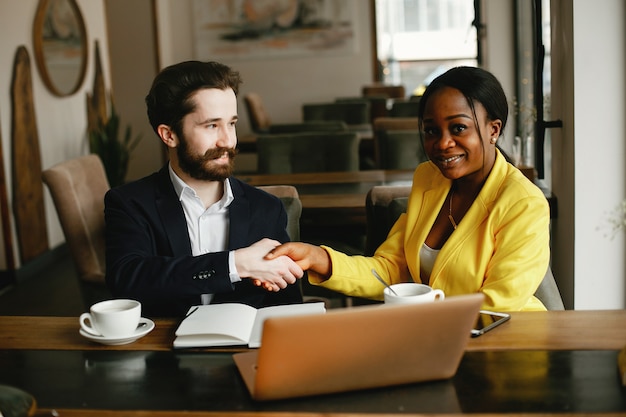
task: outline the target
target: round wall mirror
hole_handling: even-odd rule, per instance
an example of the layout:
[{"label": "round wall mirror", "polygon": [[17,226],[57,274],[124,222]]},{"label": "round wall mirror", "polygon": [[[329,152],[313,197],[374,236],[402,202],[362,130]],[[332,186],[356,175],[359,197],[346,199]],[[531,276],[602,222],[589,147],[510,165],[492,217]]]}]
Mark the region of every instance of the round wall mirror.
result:
[{"label": "round wall mirror", "polygon": [[33,29],[33,39],[36,62],[44,83],[52,93],[58,96],[65,96],[73,94],[80,88],[85,76],[87,60],[87,43],[85,26],[81,13],[75,0],[40,0],[36,14]]}]

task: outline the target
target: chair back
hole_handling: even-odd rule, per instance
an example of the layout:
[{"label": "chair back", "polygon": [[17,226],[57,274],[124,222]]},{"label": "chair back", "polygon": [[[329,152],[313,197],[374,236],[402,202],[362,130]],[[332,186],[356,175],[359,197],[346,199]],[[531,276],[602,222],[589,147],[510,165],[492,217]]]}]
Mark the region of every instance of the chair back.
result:
[{"label": "chair back", "polygon": [[101,294],[95,295],[85,294],[85,287],[81,286],[86,307],[90,305],[97,299],[103,299],[107,293],[105,285],[105,244],[104,195],[110,188],[101,159],[95,153],[62,162],[42,172],[42,179],[50,191],[66,241],[78,275],[79,281],[101,289],[95,290]]},{"label": "chair back", "polygon": [[[365,255],[370,257],[385,240],[390,230],[402,213],[406,212],[411,186],[375,186],[368,193],[366,197],[366,240]],[[541,301],[548,310],[564,310],[564,304],[550,266],[549,265],[546,273],[534,295]]]},{"label": "chair back", "polygon": [[291,133],[313,132],[326,131],[348,131],[348,126],[344,121],[332,120],[330,121],[316,121],[295,123],[275,124],[270,125],[266,133],[272,134]]},{"label": "chair back", "polygon": [[[406,211],[406,201],[411,189],[411,185],[403,186],[393,186],[375,186],[367,193],[366,200],[366,229],[365,256],[372,256],[376,250],[386,239],[391,228],[399,216]],[[397,200],[400,200],[393,205],[396,210],[390,210],[390,205]]]},{"label": "chair back", "polygon": [[60,163],[42,172],[43,181],[48,187],[55,205],[62,229],[79,274],[80,279],[93,282],[103,282],[105,269],[104,256],[104,195],[110,189],[102,162],[97,155],[92,154]]},{"label": "chair back", "polygon": [[384,130],[419,130],[419,120],[416,115],[415,117],[384,117],[375,119],[373,123],[373,131]]},{"label": "chair back", "polygon": [[550,266],[549,266],[547,271],[535,294],[535,295],[544,305],[549,310],[563,310],[565,309],[562,297]]},{"label": "chair back", "polygon": [[414,100],[395,100],[392,105],[389,111],[389,117],[418,117],[418,110],[420,101],[416,99]]},{"label": "chair back", "polygon": [[378,168],[383,169],[414,169],[420,163],[428,159],[424,150],[422,141],[419,135],[419,125],[417,117],[387,117],[375,119],[373,124],[374,148],[375,160]]},{"label": "chair back", "polygon": [[390,130],[386,131],[380,131],[376,133],[376,147],[378,151],[378,161],[380,169],[415,169],[419,164],[428,160],[428,158],[423,147],[423,143],[417,130]]},{"label": "chair back", "polygon": [[282,202],[286,210],[288,219],[287,232],[292,242],[293,241],[300,241],[300,219],[302,210],[302,206],[297,189],[293,186],[289,185],[274,185],[272,186],[262,186],[256,187],[279,198]]},{"label": "chair back", "polygon": [[362,102],[364,101],[369,103],[370,111],[370,118],[369,123],[373,123],[376,118],[383,117],[387,117],[389,111],[387,107],[387,103],[388,99],[386,96],[379,96],[374,95],[370,96],[346,97],[339,97],[334,100],[338,103],[347,102]]},{"label": "chair back", "polygon": [[336,120],[345,122],[348,125],[362,125],[371,124],[370,113],[370,103],[366,100],[358,101],[346,101],[322,103],[306,103],[302,105],[302,113],[303,121],[307,122],[316,121],[327,121]]},{"label": "chair back", "polygon": [[262,135],[257,138],[258,170],[259,174],[281,174],[311,172],[346,171],[359,171],[359,150],[360,136],[354,132],[340,132],[307,132],[290,134],[268,135]]},{"label": "chair back", "polygon": [[259,94],[254,92],[250,92],[244,96],[244,101],[250,121],[250,124],[253,131],[257,133],[267,131],[271,124],[271,120],[264,106],[261,98]]}]

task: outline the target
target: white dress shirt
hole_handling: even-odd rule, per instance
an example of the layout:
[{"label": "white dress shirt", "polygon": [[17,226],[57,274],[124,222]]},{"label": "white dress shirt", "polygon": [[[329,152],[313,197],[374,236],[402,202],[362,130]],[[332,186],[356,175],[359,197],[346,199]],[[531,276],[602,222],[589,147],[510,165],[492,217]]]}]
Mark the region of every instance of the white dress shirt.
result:
[{"label": "white dress shirt", "polygon": [[[228,248],[229,227],[230,223],[229,219],[228,206],[233,202],[234,198],[229,180],[224,180],[224,193],[221,199],[205,209],[204,205],[194,189],[187,185],[173,170],[169,164],[170,178],[181,203],[185,216],[193,256],[198,256],[206,253],[223,251]],[[237,271],[234,259],[234,251],[229,251],[229,274],[232,284],[241,280]],[[209,304],[214,294],[201,294],[201,304]]]}]

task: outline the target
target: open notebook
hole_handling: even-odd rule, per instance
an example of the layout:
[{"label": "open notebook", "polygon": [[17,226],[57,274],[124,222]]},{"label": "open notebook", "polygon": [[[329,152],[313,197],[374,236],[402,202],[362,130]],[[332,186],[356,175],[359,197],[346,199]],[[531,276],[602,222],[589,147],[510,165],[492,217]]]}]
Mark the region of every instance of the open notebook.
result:
[{"label": "open notebook", "polygon": [[265,321],[261,346],[258,350],[234,354],[233,358],[252,397],[257,400],[270,400],[330,393],[450,378],[456,373],[471,331],[476,321],[483,298],[481,293],[446,298],[442,301],[422,304],[365,306],[348,309],[334,310],[321,314],[292,317],[270,318]]}]

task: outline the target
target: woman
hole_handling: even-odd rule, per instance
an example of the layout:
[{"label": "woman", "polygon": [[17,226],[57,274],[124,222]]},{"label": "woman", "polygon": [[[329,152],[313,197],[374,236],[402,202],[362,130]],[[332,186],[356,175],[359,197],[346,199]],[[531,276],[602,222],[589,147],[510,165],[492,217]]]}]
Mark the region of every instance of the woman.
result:
[{"label": "woman", "polygon": [[516,168],[508,162],[497,146],[507,120],[509,106],[499,81],[487,71],[472,67],[456,67],[436,78],[427,88],[420,102],[419,116],[425,150],[430,160],[416,167],[406,213],[400,217],[373,257],[348,256],[329,248],[300,243],[287,243],[274,249],[267,257],[287,255],[308,271],[311,282],[348,295],[382,299],[382,286],[371,274],[373,268],[390,284],[409,281],[421,282],[443,290],[447,296],[480,292],[486,297],[482,308],[503,311],[530,310],[545,310],[543,304],[533,295],[544,276],[549,264],[549,206],[543,193]]}]

